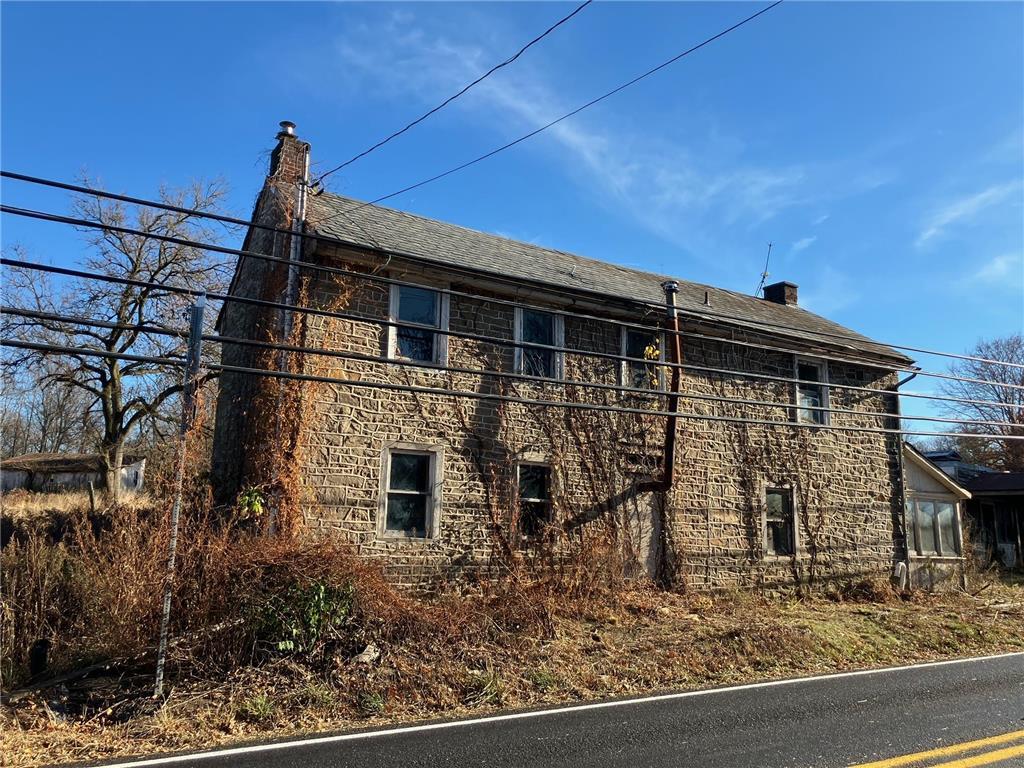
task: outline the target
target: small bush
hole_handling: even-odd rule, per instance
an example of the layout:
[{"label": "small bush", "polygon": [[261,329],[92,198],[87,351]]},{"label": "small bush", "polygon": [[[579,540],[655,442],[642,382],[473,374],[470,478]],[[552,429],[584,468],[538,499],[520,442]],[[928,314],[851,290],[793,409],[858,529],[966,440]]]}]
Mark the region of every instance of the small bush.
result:
[{"label": "small bush", "polygon": [[351,583],[336,586],[314,579],[311,583],[271,584],[271,594],[255,596],[248,609],[257,640],[277,652],[288,654],[309,654],[319,650],[324,642],[340,639],[346,626],[350,621],[355,590]]},{"label": "small bush", "polygon": [[482,670],[475,670],[471,671],[467,685],[467,693],[465,699],[466,705],[477,706],[485,704],[501,704],[504,694],[504,685],[498,672],[489,664]]},{"label": "small bush", "polygon": [[539,690],[543,692],[547,692],[552,690],[558,686],[559,680],[557,676],[545,667],[541,667],[532,671],[529,676],[531,683]]},{"label": "small bush", "polygon": [[373,716],[382,713],[386,706],[386,698],[380,693],[373,690],[364,690],[359,692],[356,698],[356,705],[359,712],[366,716]]},{"label": "small bush", "polygon": [[239,713],[243,720],[257,724],[266,722],[273,717],[275,710],[274,702],[265,694],[256,694],[243,699],[239,707]]}]

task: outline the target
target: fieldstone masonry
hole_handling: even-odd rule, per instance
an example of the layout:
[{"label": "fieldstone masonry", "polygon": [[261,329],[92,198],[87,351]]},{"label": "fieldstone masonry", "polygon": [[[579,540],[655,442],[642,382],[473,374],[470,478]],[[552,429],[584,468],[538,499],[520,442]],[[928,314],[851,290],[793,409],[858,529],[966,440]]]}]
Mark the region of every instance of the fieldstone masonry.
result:
[{"label": "fieldstone masonry", "polygon": [[[516,461],[546,460],[552,466],[554,522],[567,538],[612,522],[628,575],[653,575],[670,559],[677,581],[695,588],[767,585],[887,573],[901,552],[899,435],[714,420],[792,422],[795,391],[792,383],[709,372],[709,368],[791,378],[794,374],[794,354],[763,347],[795,348],[776,334],[703,321],[685,323],[683,377],[674,481],[670,492],[637,491],[638,484],[660,474],[665,418],[645,411],[665,409],[666,397],[621,392],[620,362],[579,353],[621,354],[620,330],[614,323],[573,316],[601,314],[601,305],[534,288],[526,304],[564,311],[564,379],[610,385],[600,390],[563,382],[539,382],[452,370],[461,368],[513,372],[514,308],[487,298],[516,299],[507,286],[392,256],[388,257],[321,241],[303,251],[310,262],[476,294],[450,296],[450,329],[507,342],[448,337],[448,368],[310,355],[301,361],[304,370],[351,383],[310,383],[303,398],[310,412],[299,440],[304,513],[308,531],[349,541],[360,554],[380,559],[395,582],[418,586],[477,575],[497,575],[495,553],[501,544],[524,547],[513,526]],[[348,320],[309,315],[303,318],[305,346],[371,357],[389,356],[388,327],[373,321],[389,318],[389,285],[371,280],[309,272],[308,300],[313,306],[334,307],[344,296],[344,311],[364,319]],[[382,536],[384,454],[395,445],[435,451],[440,465],[437,535],[423,540]],[[891,364],[868,359],[862,363],[827,361],[830,406],[853,413],[831,412],[830,427],[894,428],[896,408],[896,396],[840,389],[840,384],[888,390],[897,382]],[[251,376],[223,376],[215,435],[214,475],[220,500],[228,501],[247,484],[241,437],[254,419],[266,425],[268,416],[247,410]],[[793,489],[798,550],[794,558],[765,556],[762,517],[769,486]],[[223,335],[266,337],[276,320],[274,312],[229,303],[220,320]],[[377,388],[368,384],[409,385],[531,400],[624,406],[639,413],[618,413]],[[279,273],[254,259],[241,260],[233,289],[245,296],[268,295],[281,290]],[[290,222],[285,181],[272,173],[253,217],[258,221]],[[277,169],[301,167],[288,158],[309,148],[287,135],[278,146]],[[270,233],[250,232],[247,249],[280,254],[282,244]],[[610,310],[607,317],[652,325],[651,308],[639,306],[631,317]],[[238,365],[253,360],[250,348],[227,346],[224,358]],[[822,356],[822,349],[807,349],[807,357]],[[736,400],[785,404],[760,405]]]}]

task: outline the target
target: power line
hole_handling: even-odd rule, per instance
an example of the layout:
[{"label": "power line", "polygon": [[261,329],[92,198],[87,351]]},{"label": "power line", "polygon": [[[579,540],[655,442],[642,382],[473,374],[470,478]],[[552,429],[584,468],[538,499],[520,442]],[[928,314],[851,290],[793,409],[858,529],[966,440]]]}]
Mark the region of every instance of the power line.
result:
[{"label": "power line", "polygon": [[[47,221],[142,236],[176,244],[204,249],[226,254],[284,264],[321,273],[356,277],[391,284],[423,288],[421,284],[329,266],[299,261],[182,238],[29,209],[0,205],[0,212]],[[867,338],[819,330],[810,330],[764,320],[754,321],[727,313],[681,307],[678,311],[696,321],[720,319],[731,321],[759,333],[762,327],[800,333],[804,341],[826,341],[833,339],[847,342],[1008,367],[1024,369],[1024,364],[873,340]],[[90,194],[218,220],[315,240],[425,263],[432,264],[429,259],[391,251],[337,238],[253,223],[243,220],[100,191],[59,182],[40,180],[44,185],[83,191]],[[660,330],[670,335],[672,331],[658,327],[521,303],[496,297],[487,297],[456,290],[430,286],[430,290],[446,295],[470,297],[491,303],[535,309],[552,314],[577,318],[587,318],[615,325],[647,330]],[[664,312],[664,305],[647,300],[616,296],[618,300],[631,305],[655,308]],[[32,178],[8,172],[0,172],[0,176],[28,180]],[[570,295],[568,291],[549,286],[544,289],[557,294]],[[495,275],[496,279],[512,284],[512,279]]]},{"label": "power line", "polygon": [[[66,276],[144,288],[155,287],[170,293],[192,296],[204,295],[213,300],[233,302],[273,309],[278,309],[355,322],[369,323],[388,327],[418,329],[444,336],[480,341],[507,348],[536,349],[583,357],[612,360],[618,362],[638,362],[652,364],[650,360],[594,350],[588,351],[557,345],[540,344],[407,322],[323,309],[313,308],[261,299],[219,293],[137,279],[98,274],[76,269],[36,263],[1,257],[0,265],[23,269],[31,269]],[[658,360],[657,365],[669,369],[676,369],[727,376],[796,384],[815,384],[829,389],[908,397],[966,404],[980,404],[1003,408],[1024,409],[1024,404],[1020,405],[943,395],[915,393],[903,393],[888,389],[825,382],[768,374]],[[983,381],[987,385],[1018,387],[1013,385]],[[973,381],[962,377],[950,377],[956,380]],[[553,383],[559,383],[558,379],[547,379]],[[930,375],[919,371],[917,375]]]},{"label": "power line", "polygon": [[515,146],[577,114],[597,104],[689,55],[751,21],[782,3],[784,0],[778,0],[737,23],[609,91],[552,121],[508,143],[453,168],[396,191],[352,207],[337,215],[354,211],[367,206],[376,204],[421,187],[465,169]]},{"label": "power line", "polygon": [[[1024,436],[978,433],[912,431],[895,428],[824,425],[808,423],[722,416],[624,407],[592,403],[524,398],[516,396],[387,382],[377,382],[221,364],[205,365],[207,370],[312,382],[338,384],[359,388],[375,388],[384,390],[514,403],[539,407],[554,407],[580,410],[654,416],[675,416],[688,420],[809,429],[824,432],[845,432],[927,436],[932,437],[963,437],[1004,440],[1024,440]],[[184,366],[184,361],[128,355],[95,350],[86,350],[69,346],[4,339],[0,339],[0,346],[48,352],[80,354],[104,358],[133,359]],[[896,420],[901,418],[893,414],[887,417]]]},{"label": "power line", "polygon": [[[1019,427],[1015,423],[988,420],[909,415],[827,406],[796,405],[792,402],[769,401],[685,392],[673,393],[663,388],[644,388],[627,385],[566,379],[553,380],[543,376],[503,371],[494,369],[452,366],[447,364],[436,368],[444,373],[483,376],[501,379],[615,392],[620,395],[637,396],[655,399],[672,398],[705,402],[725,403],[791,410],[795,409],[874,418],[895,418],[904,421],[923,421],[976,426]],[[388,366],[423,368],[423,362],[319,347],[310,347],[203,333],[200,340],[221,345],[236,345],[333,358],[358,362],[378,363]],[[41,312],[6,306],[0,308],[0,314],[107,328],[124,328],[140,332],[179,337],[188,336],[187,332],[176,329],[165,329],[143,324],[135,325],[112,323],[84,317]],[[629,358],[628,362],[641,362],[656,368],[659,363],[641,358]],[[897,391],[889,391],[888,395],[897,395]]]},{"label": "power line", "polygon": [[314,188],[321,186],[324,179],[336,172],[348,166],[398,137],[440,110],[497,71],[513,63],[528,49],[543,39],[563,24],[567,22],[591,3],[594,0],[586,0],[569,14],[558,21],[518,50],[515,54],[501,62],[465,86],[459,91],[411,122],[370,147],[337,166],[320,175],[313,183]]}]

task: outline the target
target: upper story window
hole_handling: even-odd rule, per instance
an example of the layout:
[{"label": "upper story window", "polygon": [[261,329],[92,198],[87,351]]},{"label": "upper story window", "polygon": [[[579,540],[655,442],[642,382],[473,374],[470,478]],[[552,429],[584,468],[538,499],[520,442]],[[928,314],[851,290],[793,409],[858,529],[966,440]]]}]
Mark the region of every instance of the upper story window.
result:
[{"label": "upper story window", "polygon": [[952,557],[959,556],[961,552],[960,536],[958,534],[958,524],[957,505],[953,502],[935,499],[907,498],[907,549],[913,554]]},{"label": "upper story window", "polygon": [[384,471],[386,476],[383,529],[383,535],[415,538],[427,538],[432,534],[435,510],[435,493],[437,468],[437,453],[428,451],[390,449],[386,454]]},{"label": "upper story window", "polygon": [[791,488],[768,488],[766,492],[766,497],[763,536],[766,556],[792,556],[796,551],[796,530],[794,518],[793,496]]},{"label": "upper story window", "polygon": [[530,537],[540,535],[551,520],[551,475],[550,466],[538,463],[520,463],[517,467],[519,514],[519,529],[521,534]]},{"label": "upper story window", "polygon": [[797,358],[795,368],[795,377],[799,380],[796,384],[796,420],[800,423],[827,425],[829,422],[827,410],[828,406],[827,367],[824,361],[809,360]]},{"label": "upper story window", "polygon": [[[514,335],[516,343],[536,344],[551,347],[563,347],[564,331],[564,324],[561,316],[552,313],[520,307],[516,307]],[[516,347],[515,368],[517,373],[554,379],[561,377],[562,365],[562,353],[553,348],[549,349],[530,346]]]},{"label": "upper story window", "polygon": [[622,331],[622,356],[630,359],[622,361],[621,370],[621,384],[627,387],[643,389],[663,389],[664,385],[662,369],[656,362],[664,361],[664,338],[662,333],[624,327]]},{"label": "upper story window", "polygon": [[430,329],[447,330],[448,320],[448,295],[426,288],[404,285],[391,285],[390,313],[393,320],[403,323],[415,324],[422,327],[390,326],[389,356],[409,360],[444,365],[447,360],[447,336]]}]

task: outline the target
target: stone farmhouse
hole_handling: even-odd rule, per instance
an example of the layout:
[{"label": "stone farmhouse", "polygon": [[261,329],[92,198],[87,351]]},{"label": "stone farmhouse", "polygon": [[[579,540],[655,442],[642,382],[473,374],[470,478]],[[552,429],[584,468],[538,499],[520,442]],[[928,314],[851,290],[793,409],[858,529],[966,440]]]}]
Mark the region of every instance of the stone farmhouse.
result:
[{"label": "stone farmhouse", "polygon": [[[251,487],[282,494],[282,472],[297,474],[298,506],[307,532],[345,539],[361,554],[380,559],[395,582],[418,585],[500,571],[509,561],[563,563],[568,553],[615,552],[625,573],[698,588],[764,585],[887,574],[907,560],[897,384],[910,358],[800,307],[796,284],[770,284],[761,298],[631,269],[440,222],[308,188],[310,146],[296,137],[293,124],[283,123],[252,221],[246,241],[243,249],[275,258],[240,257],[227,301],[217,322],[224,344],[212,473],[218,498],[226,504]],[[307,381],[260,378],[230,369],[237,366],[284,370]],[[314,315],[260,305],[260,300],[317,309]],[[318,354],[275,349],[283,341]],[[284,455],[272,470],[268,455]]]}]

